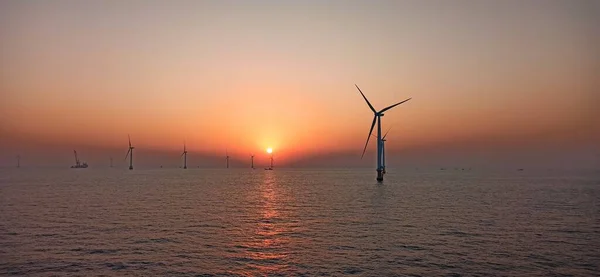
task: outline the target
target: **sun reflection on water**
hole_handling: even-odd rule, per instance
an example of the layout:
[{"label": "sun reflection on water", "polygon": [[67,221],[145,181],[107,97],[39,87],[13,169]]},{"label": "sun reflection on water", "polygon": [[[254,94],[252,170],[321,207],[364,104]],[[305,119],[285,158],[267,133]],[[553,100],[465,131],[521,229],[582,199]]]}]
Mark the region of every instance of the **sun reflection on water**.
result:
[{"label": "sun reflection on water", "polygon": [[290,238],[287,234],[291,231],[289,225],[290,220],[289,215],[284,208],[288,199],[282,194],[274,172],[265,172],[264,179],[258,186],[255,202],[257,202],[254,221],[254,229],[249,234],[245,241],[241,246],[244,250],[242,254],[242,260],[246,262],[247,271],[240,274],[247,276],[254,276],[258,273],[264,275],[282,274],[289,270],[289,253],[288,249],[291,242]]}]

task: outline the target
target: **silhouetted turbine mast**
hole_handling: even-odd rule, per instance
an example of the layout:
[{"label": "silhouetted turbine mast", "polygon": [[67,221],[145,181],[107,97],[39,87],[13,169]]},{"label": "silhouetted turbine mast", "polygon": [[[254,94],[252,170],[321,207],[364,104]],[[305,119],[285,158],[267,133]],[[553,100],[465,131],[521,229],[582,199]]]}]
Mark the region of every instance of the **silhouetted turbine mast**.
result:
[{"label": "silhouetted turbine mast", "polygon": [[385,174],[387,173],[386,168],[385,148],[386,137],[389,132],[389,131],[391,128],[387,131],[382,138],[382,144],[381,142],[382,152],[382,158],[383,174]]},{"label": "silhouetted turbine mast", "polygon": [[[382,158],[383,174],[386,174],[386,164],[385,151],[385,147],[386,137],[391,128],[391,126],[382,138],[382,144],[381,142],[382,152]],[[373,135],[371,135],[374,137],[377,137]]]}]

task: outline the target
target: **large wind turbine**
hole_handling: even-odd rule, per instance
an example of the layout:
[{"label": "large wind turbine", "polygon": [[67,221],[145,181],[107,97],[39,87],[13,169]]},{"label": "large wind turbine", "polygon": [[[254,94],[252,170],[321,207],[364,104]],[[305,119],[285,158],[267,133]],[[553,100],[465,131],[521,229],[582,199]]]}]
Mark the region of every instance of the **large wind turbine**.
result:
[{"label": "large wind turbine", "polygon": [[409,98],[405,100],[395,104],[387,107],[377,112],[357,85],[355,84],[356,88],[357,88],[364,99],[367,103],[369,107],[373,112],[374,116],[370,130],[361,158],[364,157],[365,152],[374,127],[377,122],[377,181],[381,182],[383,179],[382,150],[381,118],[387,110],[389,110],[394,107],[408,101],[413,98]]},{"label": "large wind turbine", "polygon": [[188,153],[186,149],[186,145],[184,141],[184,148],[183,152],[181,156],[185,157],[184,158],[184,165],[183,169],[187,169],[187,153]]},{"label": "large wind turbine", "polygon": [[131,143],[130,136],[128,135],[129,144],[129,148],[125,158],[126,160],[128,155],[129,157],[129,170],[133,170],[133,151],[134,148]]},{"label": "large wind turbine", "polygon": [[255,155],[251,154],[251,168],[254,169],[255,169],[254,166],[254,156]]}]

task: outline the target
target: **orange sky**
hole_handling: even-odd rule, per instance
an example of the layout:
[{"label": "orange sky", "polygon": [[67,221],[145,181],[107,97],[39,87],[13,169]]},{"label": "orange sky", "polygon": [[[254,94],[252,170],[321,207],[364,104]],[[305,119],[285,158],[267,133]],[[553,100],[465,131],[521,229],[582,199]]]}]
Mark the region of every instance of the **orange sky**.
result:
[{"label": "orange sky", "polygon": [[[44,2],[1,1],[0,6],[0,131],[4,164],[12,164],[12,157],[31,145],[82,146],[125,150],[128,133],[139,150],[178,151],[185,139],[190,151],[219,156],[226,150],[237,156],[260,152],[270,146],[284,162],[325,153],[361,151],[373,116],[353,85],[357,83],[377,109],[413,96],[413,100],[386,113],[382,129],[393,127],[386,145],[389,152],[466,144],[493,147],[509,145],[516,151],[536,144],[549,147],[594,146],[599,133],[594,118],[600,115],[593,103],[599,103],[598,88],[600,13],[595,1],[327,1],[158,1],[88,2],[59,0]],[[375,152],[374,140],[368,151]]]}]

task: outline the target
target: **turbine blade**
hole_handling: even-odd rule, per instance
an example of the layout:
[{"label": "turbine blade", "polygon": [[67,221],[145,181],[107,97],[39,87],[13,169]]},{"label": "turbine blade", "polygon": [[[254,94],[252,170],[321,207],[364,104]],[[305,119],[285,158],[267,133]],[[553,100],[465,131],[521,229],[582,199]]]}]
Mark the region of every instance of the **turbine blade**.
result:
[{"label": "turbine blade", "polygon": [[374,127],[377,119],[377,115],[376,117],[375,115],[370,129],[369,135],[368,135],[366,143],[362,154],[361,159],[363,158],[366,151],[367,146],[372,133]]},{"label": "turbine blade", "polygon": [[131,150],[131,148],[130,148],[127,153],[125,157],[125,161],[126,160]]},{"label": "turbine blade", "polygon": [[396,106],[408,101],[412,99],[413,98],[408,98],[410,99],[407,99],[403,101],[390,106],[383,109],[378,113],[382,113]]},{"label": "turbine blade", "polygon": [[128,134],[129,147],[131,148],[131,144],[130,135]]},{"label": "turbine blade", "polygon": [[363,93],[362,92],[359,87],[355,84],[356,87],[359,91],[364,99],[367,103],[371,110],[375,113],[376,113],[376,110],[374,108]]},{"label": "turbine blade", "polygon": [[185,153],[186,152],[183,152],[180,157],[182,157]]},{"label": "turbine blade", "polygon": [[391,130],[391,126],[386,132],[382,138],[382,139],[386,139],[385,138],[390,130]]}]

